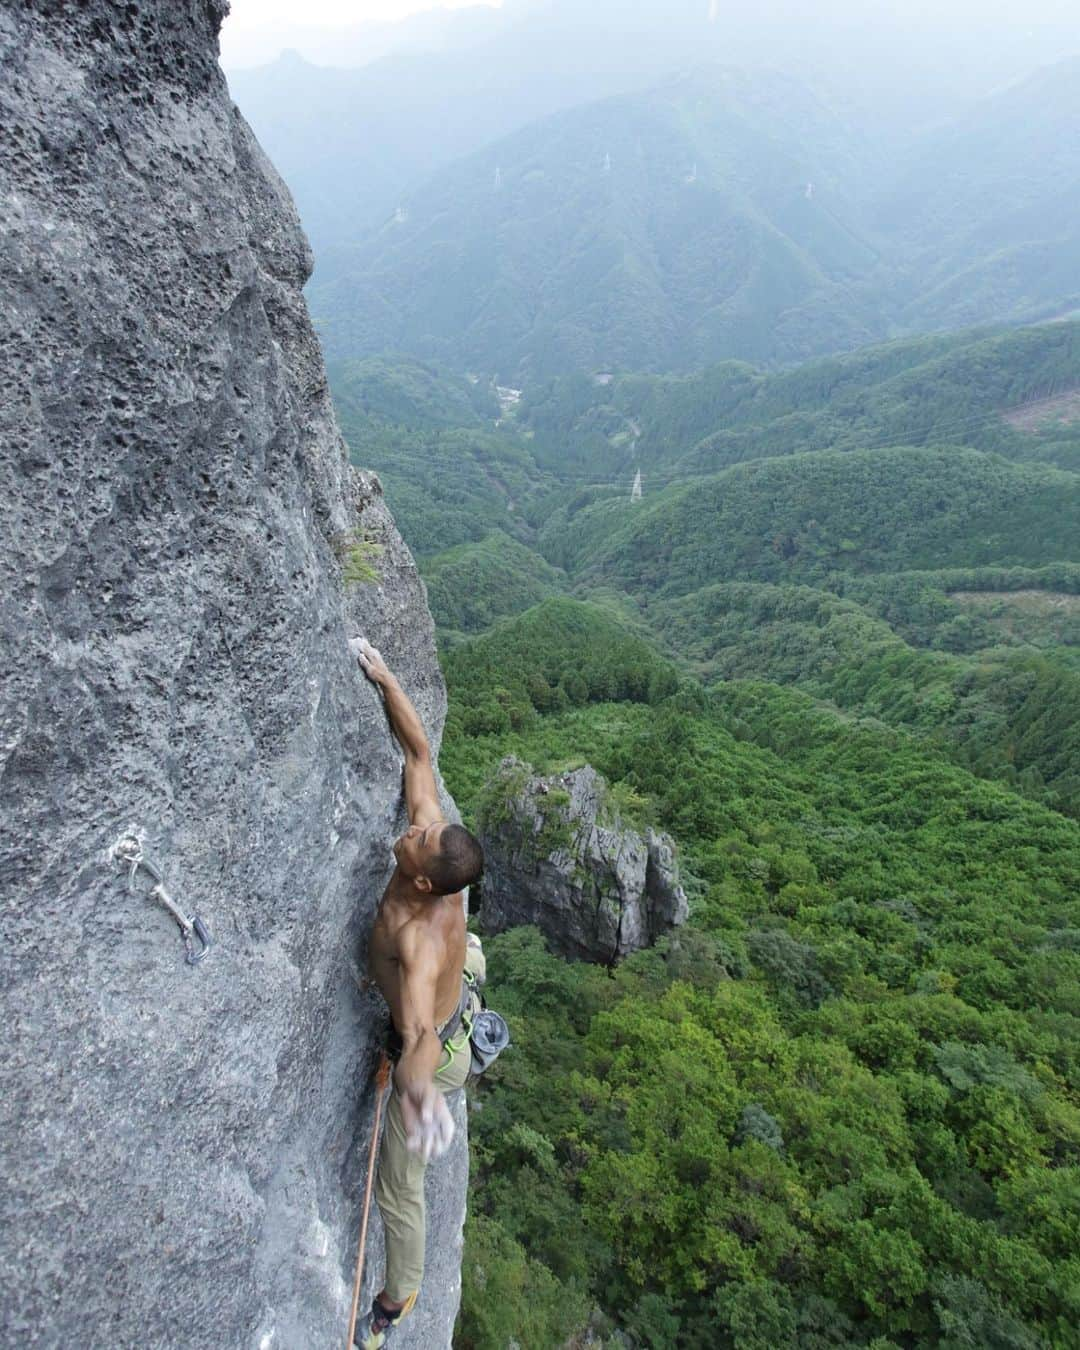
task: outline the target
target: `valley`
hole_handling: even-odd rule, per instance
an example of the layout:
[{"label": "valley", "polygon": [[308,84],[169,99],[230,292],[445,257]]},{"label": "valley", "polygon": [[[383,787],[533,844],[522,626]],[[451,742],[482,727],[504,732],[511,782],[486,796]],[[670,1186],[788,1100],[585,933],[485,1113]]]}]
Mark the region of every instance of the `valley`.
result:
[{"label": "valley", "polygon": [[[505,754],[552,773],[589,762],[678,843],[691,896],[690,925],[608,974],[551,956],[531,929],[490,939],[492,981],[514,1029],[516,1056],[485,1090],[473,1129],[474,1171],[460,1344],[488,1348],[531,1326],[523,1345],[557,1344],[569,1316],[602,1336],[619,1329],[643,1344],[703,1345],[719,1326],[730,1345],[951,1345],[955,1326],[975,1344],[1070,1346],[1069,1259],[1045,1216],[1070,1207],[1080,1133],[1076,932],[1080,929],[1080,482],[1074,426],[1007,415],[1076,367],[1077,324],[896,342],[778,373],[740,363],[685,376],[571,375],[527,385],[512,412],[446,368],[422,367],[456,425],[435,435],[424,397],[394,407],[402,422],[357,428],[354,453],[380,470],[395,515],[422,560],[451,698],[442,767],[468,819]],[[390,407],[377,387],[423,384],[412,361],[370,371],[369,407]],[[343,409],[357,393],[347,378],[334,390]],[[514,512],[492,481],[513,481]],[[638,465],[646,488],[638,502],[629,489]]]}]

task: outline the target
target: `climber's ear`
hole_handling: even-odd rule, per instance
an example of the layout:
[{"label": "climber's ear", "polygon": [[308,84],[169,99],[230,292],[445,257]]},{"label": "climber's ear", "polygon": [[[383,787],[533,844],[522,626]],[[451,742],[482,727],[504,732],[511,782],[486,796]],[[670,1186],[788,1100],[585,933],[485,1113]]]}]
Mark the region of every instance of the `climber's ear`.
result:
[{"label": "climber's ear", "polygon": [[432,889],[432,882],[427,876],[420,874],[413,878],[414,886],[419,890],[425,893],[431,893]]}]

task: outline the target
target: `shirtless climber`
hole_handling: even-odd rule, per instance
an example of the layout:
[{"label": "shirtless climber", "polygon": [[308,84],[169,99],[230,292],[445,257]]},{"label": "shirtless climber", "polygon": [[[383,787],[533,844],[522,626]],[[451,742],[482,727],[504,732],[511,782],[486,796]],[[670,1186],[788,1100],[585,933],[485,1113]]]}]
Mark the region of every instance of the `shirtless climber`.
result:
[{"label": "shirtless climber", "polygon": [[392,847],[397,864],[380,904],[370,941],[369,970],[389,1005],[399,1053],[380,1153],[376,1195],[385,1230],[386,1268],[384,1287],[356,1332],[356,1344],[367,1350],[379,1350],[416,1302],[424,1267],[426,1229],[423,1174],[428,1160],[446,1151],[455,1128],[444,1095],[464,1086],[471,1064],[467,1022],[480,1005],[474,987],[484,983],[484,960],[477,937],[466,932],[462,890],[478,877],[484,860],[480,844],[468,830],[444,820],[438,797],[427,738],[415,709],[377,650],[360,637],[348,644],[368,677],[381,691],[391,726],[405,754],[405,796],[410,826]]}]

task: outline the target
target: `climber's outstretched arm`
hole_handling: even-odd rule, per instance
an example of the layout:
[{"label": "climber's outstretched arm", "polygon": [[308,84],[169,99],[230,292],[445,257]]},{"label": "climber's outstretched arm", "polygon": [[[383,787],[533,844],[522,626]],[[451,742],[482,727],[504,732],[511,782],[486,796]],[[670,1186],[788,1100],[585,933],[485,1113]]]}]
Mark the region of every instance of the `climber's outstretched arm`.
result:
[{"label": "climber's outstretched arm", "polygon": [[428,740],[421,721],[413,705],[377,650],[363,638],[353,638],[349,645],[365,673],[379,688],[384,698],[390,724],[405,754],[405,792],[407,809],[411,824],[425,826],[444,819],[435,782]]}]

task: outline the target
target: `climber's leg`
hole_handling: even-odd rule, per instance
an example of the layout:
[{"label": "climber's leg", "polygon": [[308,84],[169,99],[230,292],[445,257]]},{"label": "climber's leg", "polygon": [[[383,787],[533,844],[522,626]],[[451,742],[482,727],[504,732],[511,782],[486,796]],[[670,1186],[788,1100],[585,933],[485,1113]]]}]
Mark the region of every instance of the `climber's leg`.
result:
[{"label": "climber's leg", "polygon": [[[425,1165],[421,1157],[407,1148],[405,1129],[397,1091],[391,1095],[380,1153],[376,1193],[385,1232],[386,1266],[384,1289],[380,1297],[386,1307],[402,1304],[419,1289],[423,1277],[426,1237],[426,1216],[424,1198]],[[464,1086],[470,1070],[471,1056],[467,1035],[461,1032],[444,1050],[443,1060],[435,1076],[435,1084],[444,1095]]]},{"label": "climber's leg", "polygon": [[418,1290],[423,1273],[426,1224],[423,1186],[425,1166],[421,1156],[408,1150],[399,1096],[396,1090],[391,1095],[380,1152],[376,1189],[376,1197],[384,1225],[386,1256],[386,1273],[383,1291],[388,1304],[400,1304]]}]

